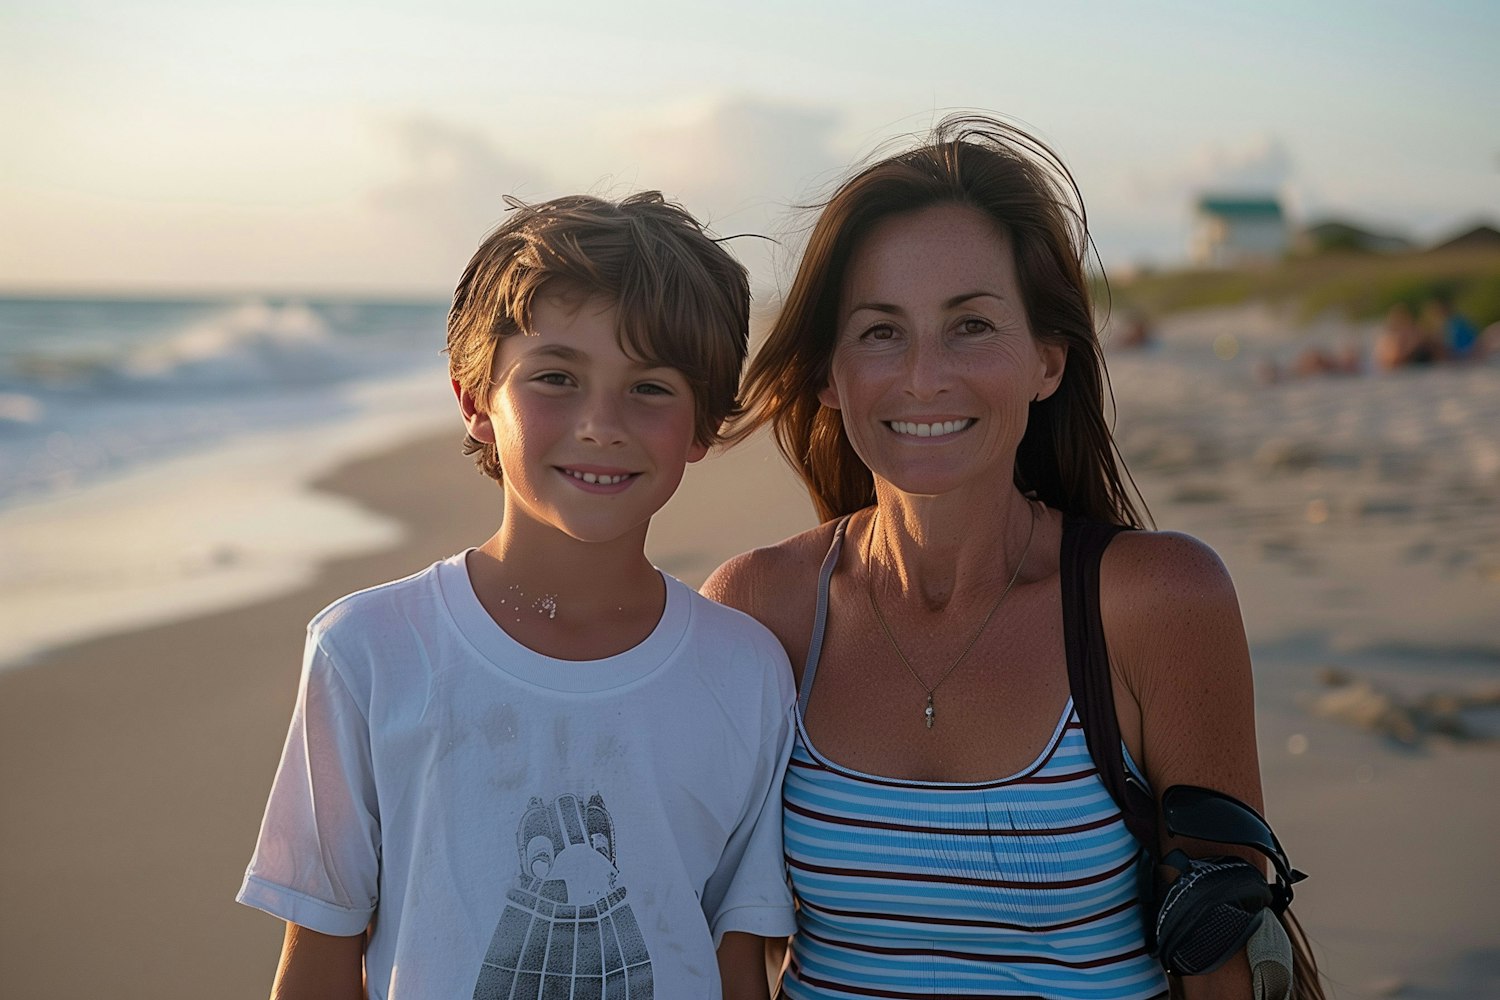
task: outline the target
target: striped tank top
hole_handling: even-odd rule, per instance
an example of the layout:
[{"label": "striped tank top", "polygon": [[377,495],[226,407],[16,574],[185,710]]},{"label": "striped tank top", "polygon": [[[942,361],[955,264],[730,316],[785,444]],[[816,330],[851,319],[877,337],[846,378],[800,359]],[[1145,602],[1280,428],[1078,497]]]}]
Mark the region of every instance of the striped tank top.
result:
[{"label": "striped tank top", "polygon": [[800,909],[784,991],[789,1000],[958,997],[1138,1000],[1166,995],[1164,971],[1144,947],[1135,875],[1142,856],[1098,774],[1070,699],[1046,746],[1032,763],[1013,776],[987,782],[957,783],[893,779],[857,772],[822,757],[808,736],[803,719],[816,670],[827,613],[827,587],[844,531],[841,523],[820,579],[816,622],[798,701],[797,737],[784,786],[786,861]]}]

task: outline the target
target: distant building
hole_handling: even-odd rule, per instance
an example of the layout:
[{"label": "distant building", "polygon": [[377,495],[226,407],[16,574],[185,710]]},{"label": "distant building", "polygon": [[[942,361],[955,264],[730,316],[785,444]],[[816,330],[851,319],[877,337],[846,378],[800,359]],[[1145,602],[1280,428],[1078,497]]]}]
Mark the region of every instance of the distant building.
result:
[{"label": "distant building", "polygon": [[1349,222],[1340,220],[1327,220],[1308,227],[1299,234],[1297,239],[1298,249],[1305,253],[1346,252],[1350,251],[1370,253],[1400,253],[1415,249],[1411,241],[1399,235],[1374,232]]},{"label": "distant building", "polygon": [[1241,197],[1206,195],[1198,199],[1191,252],[1194,263],[1200,267],[1223,268],[1272,262],[1285,255],[1289,244],[1289,234],[1279,201],[1273,197]]}]

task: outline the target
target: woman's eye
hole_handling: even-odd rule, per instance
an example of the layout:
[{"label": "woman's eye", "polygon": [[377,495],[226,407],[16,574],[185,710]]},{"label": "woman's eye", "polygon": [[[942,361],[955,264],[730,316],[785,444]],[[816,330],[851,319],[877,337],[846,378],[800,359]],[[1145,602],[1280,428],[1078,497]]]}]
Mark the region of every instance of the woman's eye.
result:
[{"label": "woman's eye", "polygon": [[977,335],[987,333],[994,329],[993,324],[986,320],[978,318],[972,317],[966,319],[961,322],[960,327],[961,332],[971,335]]},{"label": "woman's eye", "polygon": [[895,338],[896,332],[894,328],[888,325],[882,324],[869,329],[862,335],[864,339],[874,341],[888,341]]}]

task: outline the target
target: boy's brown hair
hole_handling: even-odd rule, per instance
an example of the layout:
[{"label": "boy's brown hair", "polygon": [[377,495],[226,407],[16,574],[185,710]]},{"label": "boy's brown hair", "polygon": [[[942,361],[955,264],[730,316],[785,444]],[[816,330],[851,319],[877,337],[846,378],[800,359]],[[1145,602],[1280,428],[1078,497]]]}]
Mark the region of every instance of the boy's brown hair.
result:
[{"label": "boy's brown hair", "polygon": [[[644,361],[680,370],[694,390],[695,440],[704,446],[719,442],[723,421],[739,414],[738,385],[748,347],[749,289],[746,272],[688,212],[651,190],[614,202],[588,195],[567,196],[531,206],[508,196],[511,215],[483,241],[459,280],[446,324],[450,377],[483,408],[488,405],[495,356],[502,338],[531,332],[532,302],[545,288],[607,299],[617,307],[620,347]],[[479,470],[498,481],[502,475],[495,446],[466,435],[464,453],[474,455]]]}]

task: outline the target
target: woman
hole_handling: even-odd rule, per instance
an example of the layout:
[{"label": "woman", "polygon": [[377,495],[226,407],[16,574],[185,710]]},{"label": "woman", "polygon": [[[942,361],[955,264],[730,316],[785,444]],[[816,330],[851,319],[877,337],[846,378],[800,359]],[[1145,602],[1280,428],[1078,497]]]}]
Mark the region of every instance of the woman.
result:
[{"label": "woman", "polygon": [[[1065,518],[1140,528],[1103,411],[1103,368],[1083,266],[1088,234],[1073,179],[1049,149],[1012,127],[985,119],[947,119],[928,144],[874,164],[843,185],[823,207],[783,309],[748,373],[742,435],[769,423],[826,524],[724,564],[704,586],[707,594],[758,617],[784,642],[799,681],[799,737],[785,785],[787,858],[801,913],[784,990],[789,997],[981,995],[1140,998],[1165,994],[1168,981],[1145,945],[1136,879],[1139,851],[1091,761],[1069,695],[1059,577]],[[1122,743],[1153,790],[1185,782],[1220,790],[1260,807],[1249,654],[1233,588],[1221,562],[1202,542],[1177,534],[1128,530],[1106,547],[1100,568],[1099,604]],[[1249,995],[1244,957],[1186,983],[1189,995]]]}]

